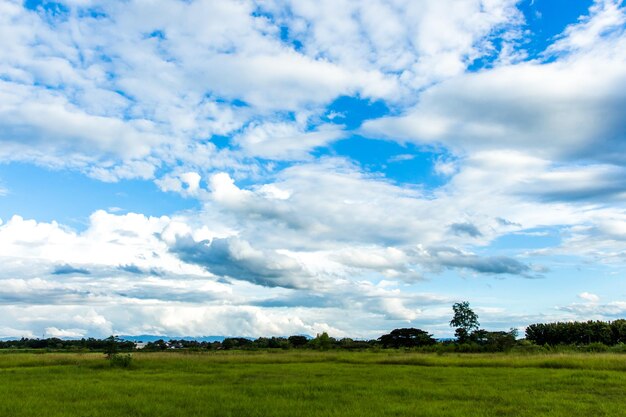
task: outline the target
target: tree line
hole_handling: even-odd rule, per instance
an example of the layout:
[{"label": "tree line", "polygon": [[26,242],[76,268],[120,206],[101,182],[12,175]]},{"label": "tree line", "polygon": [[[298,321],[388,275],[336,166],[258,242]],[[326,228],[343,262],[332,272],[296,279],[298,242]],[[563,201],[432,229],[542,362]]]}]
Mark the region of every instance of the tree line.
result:
[{"label": "tree line", "polygon": [[532,324],[526,328],[526,339],[538,345],[586,345],[594,343],[598,343],[609,346],[626,343],[626,320],[621,319],[610,322],[597,321],[577,322],[567,322],[545,323]]},{"label": "tree line", "polygon": [[0,349],[37,349],[81,351],[105,351],[110,348],[113,343],[118,350],[123,351],[130,351],[134,350],[136,346],[134,342],[119,339],[113,336],[103,339],[90,338],[74,339],[46,338],[42,339],[32,338],[23,338],[16,340],[8,340],[0,341]]},{"label": "tree line", "polygon": [[[524,339],[519,340],[516,328],[505,331],[489,331],[480,328],[478,316],[471,308],[467,301],[456,303],[452,306],[453,316],[449,324],[455,328],[455,339],[437,340],[425,330],[413,328],[399,328],[372,340],[357,340],[350,338],[333,338],[324,332],[313,338],[302,335],[295,335],[287,337],[260,337],[256,339],[240,337],[231,337],[218,341],[201,341],[181,339],[159,340],[146,343],[142,350],[153,351],[161,351],[174,349],[195,350],[199,351],[210,350],[308,349],[323,350],[339,349],[348,350],[391,349],[411,349],[434,352],[494,352],[507,351],[515,348],[526,349],[569,345],[575,347],[596,345],[594,349],[604,346],[624,346],[626,342],[626,320],[621,319],[610,322],[596,321],[576,322],[540,323],[527,326]],[[86,338],[75,340],[68,340],[56,338],[40,339],[22,338],[18,340],[0,341],[0,349],[36,349],[90,351],[102,351],[110,356],[115,353],[134,351],[137,346],[134,342],[111,336],[105,339]]]}]

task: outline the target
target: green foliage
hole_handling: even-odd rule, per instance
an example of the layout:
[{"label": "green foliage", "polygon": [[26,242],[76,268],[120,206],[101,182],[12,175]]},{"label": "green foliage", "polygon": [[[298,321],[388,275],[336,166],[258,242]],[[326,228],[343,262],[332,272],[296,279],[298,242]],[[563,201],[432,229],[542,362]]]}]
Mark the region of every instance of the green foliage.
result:
[{"label": "green foliage", "polygon": [[483,351],[499,352],[511,350],[517,343],[516,337],[518,333],[516,329],[511,329],[507,332],[501,331],[497,331],[493,332],[480,329],[473,332],[469,335],[469,341],[478,345],[484,347]]},{"label": "green foliage", "polygon": [[618,353],[626,353],[626,344],[624,343],[619,343],[615,345],[610,347],[609,349],[611,352]]},{"label": "green foliage", "polygon": [[531,354],[546,353],[547,351],[544,346],[537,345],[532,342],[528,340],[519,340],[516,344],[511,350],[513,352],[517,354]]},{"label": "green foliage", "polygon": [[[22,338],[18,340],[0,340],[0,349],[37,349],[73,351],[104,351],[110,343],[110,338],[105,339],[85,338],[73,340],[68,340],[56,338],[38,339]],[[134,343],[130,341],[123,341],[115,338],[116,347],[120,351],[130,351],[134,349]]]},{"label": "green foliage", "polygon": [[385,348],[389,347],[396,348],[404,347],[407,348],[425,346],[429,346],[435,344],[436,340],[429,334],[427,332],[420,329],[412,328],[402,328],[400,329],[396,329],[382,336],[378,339]]},{"label": "green foliage", "polygon": [[322,332],[324,333],[319,334],[313,339],[309,343],[309,345],[316,349],[323,350],[328,350],[336,343],[335,339],[329,336],[327,332]]},{"label": "green foliage", "polygon": [[245,338],[227,338],[223,340],[221,345],[223,349],[229,350],[232,349],[243,349],[251,347],[253,342],[249,339]]},{"label": "green foliage", "polygon": [[154,351],[165,350],[169,348],[168,344],[162,339],[160,339],[153,342],[149,342],[144,348],[144,350],[150,351]]},{"label": "green foliage", "polygon": [[[395,329],[375,340],[357,340],[350,338],[336,339],[331,337],[325,332],[310,340],[306,336],[298,335],[287,337],[260,337],[255,340],[248,338],[227,338],[222,341],[170,340],[166,341],[162,339],[145,344],[144,351],[170,351],[183,350],[187,352],[194,352],[228,350],[247,351],[278,349],[285,350],[294,349],[328,350],[378,350],[382,348],[408,348],[419,351],[443,354],[453,352],[478,353],[516,351],[522,353],[548,352],[603,351],[621,352],[626,350],[626,320],[621,319],[610,322],[593,321],[581,322],[534,324],[526,328],[526,341],[517,341],[517,330],[501,331],[489,331],[478,328],[478,317],[470,307],[468,301],[453,304],[454,316],[450,322],[450,326],[458,326],[455,331],[457,341],[437,341],[424,330],[412,328]],[[3,349],[59,351],[88,351],[95,350],[104,352],[108,360],[119,353],[133,351],[135,346],[133,342],[121,340],[115,335],[102,340],[95,339],[65,340],[56,338],[8,340],[0,341],[0,353]]]},{"label": "green foliage", "polygon": [[354,340],[350,338],[343,338],[337,342],[339,348],[346,350],[369,350],[372,345],[369,341],[364,341]]},{"label": "green foliage", "polygon": [[280,337],[273,337],[269,338],[261,337],[253,341],[250,347],[264,349],[290,349],[291,345],[288,339]]},{"label": "green foliage", "polygon": [[452,308],[454,313],[454,315],[450,323],[451,328],[456,326],[455,335],[460,343],[464,343],[469,340],[471,332],[479,328],[478,316],[470,307],[469,302],[466,301],[453,304]]},{"label": "green foliage", "polygon": [[622,319],[619,319],[611,322],[611,336],[613,344],[626,344],[626,320]]},{"label": "green foliage", "polygon": [[309,343],[307,337],[300,335],[289,336],[288,340],[291,346],[295,348],[300,348],[305,346]]},{"label": "green foliage", "polygon": [[612,322],[593,321],[581,322],[569,322],[541,323],[529,325],[526,329],[526,338],[535,343],[541,345],[557,345],[562,344],[585,345],[596,343],[604,344],[608,346],[626,342],[626,320],[619,319]]},{"label": "green foliage", "polygon": [[585,350],[589,352],[607,352],[609,349],[609,347],[602,343],[596,342],[590,344],[585,346]]},{"label": "green foliage", "polygon": [[111,360],[119,351],[119,343],[120,341],[118,337],[113,335],[105,339],[105,341],[104,352],[106,356],[107,359]]},{"label": "green foliage", "polygon": [[132,360],[132,355],[130,354],[125,354],[115,353],[110,356],[109,359],[110,366],[113,367],[128,368],[131,366]]}]

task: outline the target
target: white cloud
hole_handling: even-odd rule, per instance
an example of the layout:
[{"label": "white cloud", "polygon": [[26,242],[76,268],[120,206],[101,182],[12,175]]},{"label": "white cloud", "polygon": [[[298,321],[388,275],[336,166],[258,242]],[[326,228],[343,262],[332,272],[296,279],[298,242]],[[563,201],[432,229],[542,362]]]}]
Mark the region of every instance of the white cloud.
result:
[{"label": "white cloud", "polygon": [[543,251],[546,255],[553,254],[577,256],[599,264],[620,267],[626,264],[626,250],[623,245],[626,238],[626,214],[623,209],[608,207],[591,211],[585,219],[563,231],[563,242],[557,247],[547,249]]},{"label": "white cloud", "polygon": [[458,167],[455,161],[443,159],[444,158],[438,158],[435,163],[434,168],[435,173],[439,175],[446,176],[451,176],[457,172]]},{"label": "white cloud", "polygon": [[[81,233],[58,224],[13,217],[0,225],[0,336],[45,332],[63,337],[118,333],[280,335],[329,331],[332,335],[373,336],[395,325],[428,325],[445,335],[454,294],[423,293],[418,286],[440,274],[535,277],[547,271],[536,257],[563,254],[620,266],[626,259],[623,243],[626,239],[623,120],[625,67],[624,11],[617,2],[597,1],[589,16],[569,28],[540,59],[520,62],[523,52],[514,47],[523,20],[514,0],[474,1],[321,1],[314,5],[295,1],[184,2],[159,0],[147,7],[144,2],[72,2],[70,14],[55,17],[8,1],[0,2],[0,34],[7,45],[0,52],[0,157],[60,168],[71,167],[104,181],[137,178],[154,179],[161,190],[200,200],[198,211],[160,217],[95,211]],[[339,115],[327,105],[343,95],[364,101],[382,99],[394,115],[365,123],[360,133],[405,143],[410,141],[442,155],[433,159],[433,172],[448,182],[436,189],[394,182],[344,157],[315,157],[312,151],[346,137],[346,127],[321,121],[349,122],[351,114]],[[553,228],[562,238],[561,246],[522,253],[488,247],[506,233],[536,233],[533,228]],[[583,304],[564,307],[550,317],[572,317],[589,312],[602,316],[623,312],[621,301],[600,304],[596,295],[582,292]],[[531,320],[483,303],[479,309],[493,324],[499,315],[521,324]],[[467,74],[471,60],[486,54],[496,58],[492,68]],[[387,162],[409,161],[413,154],[398,154]],[[495,36],[505,43],[499,51],[491,41]],[[84,11],[97,7],[99,15]]]},{"label": "white cloud", "polygon": [[[223,238],[207,229],[190,227],[194,219],[153,218],[136,214],[116,215],[98,211],[91,216],[88,228],[80,234],[55,223],[41,223],[14,217],[0,227],[0,241],[3,269],[0,275],[0,310],[3,314],[0,326],[10,327],[16,322],[38,334],[58,337],[107,336],[112,333],[207,334],[280,335],[329,331],[336,335],[369,335],[370,330],[358,330],[354,320],[336,322],[337,312],[358,307],[362,312],[381,322],[414,319],[421,310],[415,303],[432,302],[431,296],[421,299],[398,294],[397,290],[379,288],[353,280],[352,275],[368,270],[387,272],[395,268],[402,269],[405,256],[400,250],[389,248],[381,251],[378,260],[355,250],[337,257],[334,252],[320,253],[321,266],[314,257],[300,256],[299,252],[267,248],[263,241],[259,250],[240,238]],[[179,246],[183,238],[189,239],[191,246]],[[228,278],[223,283],[216,275]]]},{"label": "white cloud", "polygon": [[590,12],[588,16],[581,16],[578,22],[567,27],[559,39],[548,48],[548,52],[573,52],[594,49],[608,37],[623,35],[624,25],[626,22],[626,16],[622,7],[623,0],[595,0],[593,5],[590,8]]},{"label": "white cloud", "polygon": [[[420,95],[418,104],[404,115],[384,118],[366,122],[361,130],[368,135],[424,144],[443,144],[459,155],[481,151],[505,149],[531,153],[537,156],[565,163],[580,160],[624,164],[623,149],[625,127],[620,111],[625,104],[622,86],[626,77],[626,37],[621,23],[626,19],[624,9],[609,1],[592,6],[590,18],[569,27],[562,38],[553,48],[570,52],[552,61],[544,62],[537,60],[509,65],[504,65],[474,73],[468,73],[443,82]],[[589,39],[590,46],[584,47],[579,39]]]},{"label": "white cloud", "polygon": [[589,301],[591,302],[580,303],[576,303],[565,306],[558,307],[559,310],[568,314],[568,319],[581,321],[592,320],[612,320],[622,318],[626,311],[626,301],[614,301],[603,304],[595,301]]},{"label": "white cloud", "polygon": [[578,297],[586,301],[591,303],[595,303],[599,302],[600,298],[596,295],[592,293],[587,292],[583,292],[578,295]]},{"label": "white cloud", "polygon": [[47,327],[45,330],[45,337],[62,338],[81,338],[85,335],[86,331],[83,329],[59,329],[55,327]]},{"label": "white cloud", "polygon": [[262,3],[262,7],[284,17],[280,22],[287,25],[290,39],[301,42],[303,53],[311,57],[322,57],[345,67],[355,69],[373,69],[396,76],[399,82],[411,89],[423,87],[432,83],[461,73],[474,58],[490,50],[489,36],[499,28],[512,28],[521,22],[521,15],[515,7],[515,2],[506,0],[489,2],[468,1],[458,2],[437,0],[420,2],[404,1],[386,2],[374,0],[360,2],[342,1],[321,1],[313,5],[297,1],[277,0]]},{"label": "white cloud", "polygon": [[174,173],[169,174],[155,181],[155,182],[163,192],[176,192],[188,196],[197,196],[202,191],[200,187],[201,175],[196,172],[183,172],[177,175]]},{"label": "white cloud", "polygon": [[9,338],[23,338],[21,337],[30,338],[34,338],[35,336],[31,330],[19,329],[11,328],[13,327],[0,326],[0,337]]},{"label": "white cloud", "polygon": [[544,64],[532,63],[520,64],[462,76],[436,86],[422,94],[419,105],[406,115],[366,122],[363,129],[366,134],[400,140],[411,140],[417,143],[442,143],[459,153],[493,149],[512,149],[532,152],[537,155],[564,160],[586,156],[601,161],[616,159],[623,162],[612,153],[621,150],[621,134],[625,131],[619,111],[623,103],[620,87],[626,74],[623,69],[626,57],[603,59],[587,57],[575,61]]},{"label": "white cloud", "polygon": [[315,148],[326,145],[346,135],[341,126],[331,125],[321,125],[314,131],[302,131],[297,125],[286,123],[266,123],[264,124],[253,124],[249,126],[238,136],[234,138],[235,143],[239,145],[247,155],[257,157],[281,160],[295,160],[312,159],[308,152]]},{"label": "white cloud", "polygon": [[147,268],[159,268],[175,273],[197,273],[201,269],[182,265],[178,259],[169,253],[167,244],[158,237],[159,233],[164,232],[176,222],[168,217],[148,217],[133,213],[118,216],[101,211],[91,214],[89,227],[83,233],[78,233],[54,222],[50,223],[37,222],[33,220],[26,220],[16,215],[0,226],[0,252],[5,259],[38,260],[57,265],[66,264],[82,268],[90,265],[113,266],[132,264]]},{"label": "white cloud", "polygon": [[[246,156],[289,160],[306,158],[309,150],[342,137],[341,127],[319,125],[319,118],[327,112],[325,106],[339,96],[355,96],[365,99],[412,100],[415,89],[461,73],[475,57],[490,52],[489,39],[494,30],[518,27],[521,17],[513,0],[449,2],[434,1],[420,2],[324,2],[312,8],[301,2],[183,2],[160,0],[148,6],[142,2],[62,2],[69,11],[53,15],[40,8],[29,10],[20,4],[6,1],[1,4],[0,33],[7,46],[0,54],[0,71],[4,75],[0,84],[0,137],[3,159],[33,162],[49,166],[77,168],[101,180],[112,181],[127,178],[153,178],[157,169],[182,163],[195,172],[200,164],[206,172],[218,165],[241,165]],[[208,146],[213,135],[237,135],[243,154],[218,154]],[[297,128],[289,125],[290,113],[305,123]],[[287,39],[281,33],[281,27],[287,28]]]}]

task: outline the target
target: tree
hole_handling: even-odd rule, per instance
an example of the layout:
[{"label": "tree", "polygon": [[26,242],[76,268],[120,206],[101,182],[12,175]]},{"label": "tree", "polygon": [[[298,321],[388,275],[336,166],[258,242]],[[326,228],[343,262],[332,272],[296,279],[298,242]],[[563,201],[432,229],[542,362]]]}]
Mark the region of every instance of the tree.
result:
[{"label": "tree", "polygon": [[118,337],[113,335],[112,335],[105,339],[105,341],[104,352],[107,359],[112,359],[119,351],[119,345],[120,341]]},{"label": "tree", "polygon": [[517,329],[511,328],[508,332],[500,331],[489,331],[482,329],[476,330],[471,333],[468,340],[483,346],[485,350],[490,351],[496,351],[496,352],[508,350],[515,346],[518,333]]},{"label": "tree", "polygon": [[555,345],[564,344],[585,345],[593,343],[600,343],[609,345],[626,342],[626,320],[616,320],[613,322],[591,321],[583,322],[563,322],[530,324],[526,329],[526,339],[540,345]]},{"label": "tree", "polygon": [[317,335],[315,339],[313,339],[308,343],[315,348],[321,350],[327,350],[331,348],[336,341],[335,339],[329,336],[327,332],[322,333]]},{"label": "tree", "polygon": [[385,348],[388,347],[398,348],[403,347],[414,347],[431,345],[436,343],[435,339],[433,339],[431,335],[421,329],[411,328],[404,328],[400,329],[394,329],[388,334],[381,336],[378,340],[382,343]]},{"label": "tree", "polygon": [[456,327],[455,334],[459,343],[464,343],[468,341],[472,331],[479,328],[478,315],[469,307],[469,302],[466,301],[453,304],[452,308],[454,312],[454,316],[450,322],[450,326]]},{"label": "tree", "polygon": [[289,343],[295,348],[303,347],[307,345],[308,341],[307,337],[300,335],[293,335],[295,336],[290,336],[288,339]]},{"label": "tree", "polygon": [[222,342],[222,347],[227,350],[232,349],[243,349],[248,348],[252,345],[252,341],[246,338],[235,337],[233,338],[225,338]]}]

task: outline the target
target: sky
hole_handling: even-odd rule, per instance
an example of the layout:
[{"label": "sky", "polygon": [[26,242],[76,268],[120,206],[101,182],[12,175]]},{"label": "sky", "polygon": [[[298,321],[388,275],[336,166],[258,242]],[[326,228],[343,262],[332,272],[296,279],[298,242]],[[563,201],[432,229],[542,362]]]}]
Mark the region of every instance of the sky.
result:
[{"label": "sky", "polygon": [[335,337],[375,338],[395,328],[417,327],[443,338],[451,336],[452,303],[468,300],[486,330],[509,330],[538,322],[624,318],[626,311],[626,5],[620,0],[228,0],[0,1],[0,337],[106,337],[110,335],[227,336],[283,336],[326,332]]}]

